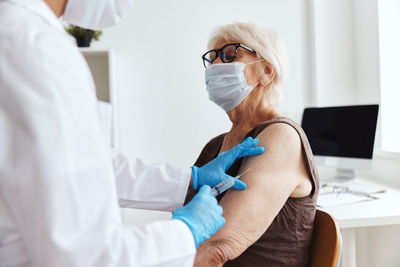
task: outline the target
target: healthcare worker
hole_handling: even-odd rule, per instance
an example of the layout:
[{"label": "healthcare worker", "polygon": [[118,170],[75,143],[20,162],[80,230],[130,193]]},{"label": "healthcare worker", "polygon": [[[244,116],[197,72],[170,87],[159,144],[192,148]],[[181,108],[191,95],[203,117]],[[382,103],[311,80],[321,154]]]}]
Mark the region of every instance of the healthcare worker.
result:
[{"label": "healthcare worker", "polygon": [[[257,140],[249,139],[201,168],[181,168],[167,164],[151,165],[137,159],[128,159],[122,154],[117,152],[111,153],[103,141],[96,108],[95,90],[89,69],[70,36],[66,34],[57,17],[64,15],[64,20],[87,28],[98,29],[113,25],[120,20],[122,10],[128,6],[130,1],[122,0],[0,0],[0,267],[65,267],[192,266],[197,246],[218,230],[224,223],[222,209],[210,192],[210,188],[228,177],[225,173],[236,158],[261,154],[264,148],[255,147]],[[172,219],[153,223],[139,227],[129,227],[121,224],[118,199],[120,206],[169,211],[173,212]],[[182,207],[189,183],[200,190],[190,203]],[[245,189],[245,184],[238,182],[234,188]]]}]

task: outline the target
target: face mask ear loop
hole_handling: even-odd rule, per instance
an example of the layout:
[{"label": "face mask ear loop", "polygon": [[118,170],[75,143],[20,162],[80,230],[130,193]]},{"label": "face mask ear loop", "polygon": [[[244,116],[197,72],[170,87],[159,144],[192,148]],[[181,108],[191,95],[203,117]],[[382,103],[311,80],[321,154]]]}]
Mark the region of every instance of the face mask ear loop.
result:
[{"label": "face mask ear loop", "polygon": [[253,90],[256,86],[260,84],[260,82],[256,82],[255,84],[251,86],[251,90]]},{"label": "face mask ear loop", "polygon": [[254,62],[245,63],[246,65],[253,64],[259,62],[265,61],[265,59],[259,59],[261,60],[252,61]]},{"label": "face mask ear loop", "polygon": [[[259,59],[261,60],[252,61],[254,62],[245,63],[245,66],[251,64],[253,64],[259,62],[265,61],[265,59]],[[256,86],[261,82],[259,82],[255,83],[255,84],[251,86],[251,90],[253,90],[255,87]],[[244,75],[244,71],[243,73],[243,77],[245,80]]]}]

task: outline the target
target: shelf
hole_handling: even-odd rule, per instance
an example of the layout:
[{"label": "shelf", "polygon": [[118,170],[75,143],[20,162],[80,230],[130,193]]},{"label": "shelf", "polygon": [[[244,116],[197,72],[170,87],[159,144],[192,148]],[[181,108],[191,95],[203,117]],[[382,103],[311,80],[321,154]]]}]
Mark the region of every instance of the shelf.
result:
[{"label": "shelf", "polygon": [[100,56],[104,55],[105,56],[110,54],[111,53],[112,55],[112,50],[108,49],[96,49],[92,48],[88,47],[90,48],[79,48],[79,49],[84,56],[89,56],[94,55],[92,56],[96,55]]},{"label": "shelf", "polygon": [[97,99],[111,104],[112,108],[112,125],[111,144],[114,148],[118,148],[118,143],[117,110],[117,96],[115,86],[115,82],[114,74],[115,76],[114,65],[114,54],[112,50],[108,49],[100,49],[84,48],[80,48],[80,50],[85,59],[92,74],[93,79],[96,89],[96,93]]}]

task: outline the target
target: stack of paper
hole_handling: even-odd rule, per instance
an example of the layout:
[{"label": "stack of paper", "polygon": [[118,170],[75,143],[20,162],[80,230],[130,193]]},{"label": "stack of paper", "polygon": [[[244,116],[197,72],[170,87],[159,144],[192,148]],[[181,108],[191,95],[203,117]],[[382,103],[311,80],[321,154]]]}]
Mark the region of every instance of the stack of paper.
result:
[{"label": "stack of paper", "polygon": [[349,193],[345,192],[347,193],[335,193],[323,194],[318,196],[317,206],[322,207],[329,207],[360,202],[365,201],[366,201],[377,199],[366,195],[360,195]]}]

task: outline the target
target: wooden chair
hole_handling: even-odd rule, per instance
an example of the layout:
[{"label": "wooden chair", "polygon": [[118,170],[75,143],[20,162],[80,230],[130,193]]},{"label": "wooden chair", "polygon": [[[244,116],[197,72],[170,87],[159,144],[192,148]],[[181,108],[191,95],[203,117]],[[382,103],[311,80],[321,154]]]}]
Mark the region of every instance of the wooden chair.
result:
[{"label": "wooden chair", "polygon": [[338,267],[340,263],[341,254],[342,246],[342,240],[340,231],[333,217],[329,214],[323,211],[317,210],[315,219],[313,240],[312,242],[310,260],[310,267]]}]

